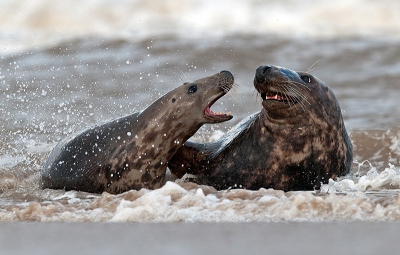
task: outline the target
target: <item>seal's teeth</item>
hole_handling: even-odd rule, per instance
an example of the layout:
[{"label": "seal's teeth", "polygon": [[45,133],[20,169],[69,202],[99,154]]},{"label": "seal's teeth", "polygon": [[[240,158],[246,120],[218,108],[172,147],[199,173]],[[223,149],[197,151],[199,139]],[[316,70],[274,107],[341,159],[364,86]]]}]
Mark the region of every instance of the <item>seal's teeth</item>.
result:
[{"label": "seal's teeth", "polygon": [[220,111],[221,112],[216,112],[212,111],[208,106],[205,110],[205,112],[207,115],[214,116],[229,116],[231,115],[231,111],[230,111],[227,113]]}]

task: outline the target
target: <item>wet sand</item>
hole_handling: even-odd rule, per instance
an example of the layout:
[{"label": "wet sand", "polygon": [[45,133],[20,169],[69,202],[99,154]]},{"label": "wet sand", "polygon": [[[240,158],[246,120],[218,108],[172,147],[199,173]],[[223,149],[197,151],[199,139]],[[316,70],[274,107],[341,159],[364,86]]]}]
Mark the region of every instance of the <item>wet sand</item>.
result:
[{"label": "wet sand", "polygon": [[400,247],[398,240],[398,234],[400,227],[400,222],[349,222],[334,222],[272,223],[185,223],[181,224],[161,223],[45,223],[5,223],[0,225],[0,254],[28,254],[32,255],[43,254],[169,254],[313,254],[395,254]]}]

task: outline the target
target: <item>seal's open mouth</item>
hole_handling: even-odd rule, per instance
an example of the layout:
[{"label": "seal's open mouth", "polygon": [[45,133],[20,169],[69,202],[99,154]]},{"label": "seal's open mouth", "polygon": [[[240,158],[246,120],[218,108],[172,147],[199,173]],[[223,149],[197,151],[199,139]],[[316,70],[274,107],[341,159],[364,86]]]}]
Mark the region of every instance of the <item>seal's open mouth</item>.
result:
[{"label": "seal's open mouth", "polygon": [[207,106],[204,111],[204,116],[207,118],[212,120],[216,122],[221,122],[229,120],[233,118],[230,111],[226,113],[222,112],[215,112],[210,109],[210,107],[221,97],[218,97]]},{"label": "seal's open mouth", "polygon": [[232,74],[228,71],[224,70],[219,73],[219,77],[217,90],[212,90],[211,94],[211,100],[205,108],[204,111],[204,117],[210,121],[210,123],[215,123],[227,121],[233,118],[230,111],[226,113],[222,112],[215,112],[210,109],[213,104],[220,98],[222,97],[229,92],[232,88],[234,84],[234,78]]},{"label": "seal's open mouth", "polygon": [[222,112],[214,112],[209,108],[211,107],[207,107],[204,112],[205,114],[205,116],[213,118],[230,118],[234,117],[232,116],[230,111],[226,113]]},{"label": "seal's open mouth", "polygon": [[294,97],[292,97],[280,92],[268,92],[266,93],[261,93],[261,96],[263,100],[275,100],[280,102],[291,103],[295,103]]}]

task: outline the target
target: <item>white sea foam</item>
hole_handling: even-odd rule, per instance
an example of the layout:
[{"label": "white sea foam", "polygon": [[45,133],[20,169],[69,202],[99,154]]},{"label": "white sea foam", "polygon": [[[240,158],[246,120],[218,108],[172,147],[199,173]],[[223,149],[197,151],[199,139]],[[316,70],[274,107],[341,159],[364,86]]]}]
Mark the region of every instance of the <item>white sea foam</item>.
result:
[{"label": "white sea foam", "polygon": [[374,190],[372,191],[381,190],[386,188],[393,189],[400,189],[400,170],[393,165],[389,163],[389,168],[385,168],[385,170],[378,172],[375,167],[371,167],[367,174],[359,177],[351,178],[344,178],[340,180],[336,181],[330,179],[328,184],[322,185],[321,192],[326,193],[332,193],[354,191],[361,191]]},{"label": "white sea foam", "polygon": [[166,1],[150,0],[122,0],[118,1],[104,0],[90,0],[84,1],[70,0],[66,1],[36,0],[29,1],[17,0],[5,0],[0,2],[0,37],[1,51],[8,53],[24,49],[57,43],[62,40],[79,37],[89,36],[112,37],[124,37],[132,39],[138,39],[150,36],[159,36],[163,34],[173,34],[187,37],[196,36],[212,35],[227,36],[232,33],[254,34],[276,34],[280,36],[327,37],[360,36],[400,37],[400,2],[395,0],[379,1],[367,0],[309,1],[260,1],[250,0],[246,1],[232,0],[213,1],[179,0]]},{"label": "white sea foam", "polygon": [[[270,189],[262,189],[254,191],[238,189],[232,190],[217,191],[211,187],[196,185],[192,183],[181,183],[167,182],[161,189],[151,190],[130,191],[117,195],[113,195],[106,193],[95,195],[73,191],[58,195],[44,202],[34,202],[13,203],[4,209],[0,209],[0,221],[105,221],[124,222],[128,221],[141,222],[233,222],[266,221],[305,221],[336,220],[400,220],[400,206],[399,189],[385,190],[377,186],[389,184],[387,180],[398,181],[399,173],[394,174],[389,167],[386,172],[361,177],[358,182],[353,180],[346,179],[328,184],[330,192],[326,192],[326,186],[320,191],[304,191],[286,192]],[[359,191],[373,185],[378,191],[374,192]]]}]

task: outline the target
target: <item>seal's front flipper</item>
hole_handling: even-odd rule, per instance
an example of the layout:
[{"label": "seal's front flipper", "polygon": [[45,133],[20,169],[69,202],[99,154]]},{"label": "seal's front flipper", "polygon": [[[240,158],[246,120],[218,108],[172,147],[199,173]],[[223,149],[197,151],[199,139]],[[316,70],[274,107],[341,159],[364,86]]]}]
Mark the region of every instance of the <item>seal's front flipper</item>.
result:
[{"label": "seal's front flipper", "polygon": [[178,177],[178,178],[182,178],[186,173],[196,175],[204,172],[207,167],[207,161],[209,157],[210,152],[213,145],[212,143],[206,143],[206,144],[187,141],[178,151],[168,163],[168,168],[170,169],[171,173]]}]

